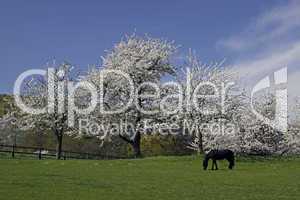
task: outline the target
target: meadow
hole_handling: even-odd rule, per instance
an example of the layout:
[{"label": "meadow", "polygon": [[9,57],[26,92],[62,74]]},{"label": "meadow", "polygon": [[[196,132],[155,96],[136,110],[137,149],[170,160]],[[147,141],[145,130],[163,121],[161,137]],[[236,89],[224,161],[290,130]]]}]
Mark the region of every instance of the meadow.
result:
[{"label": "meadow", "polygon": [[65,200],[126,199],[189,199],[208,200],[226,199],[253,200],[286,199],[290,200],[295,199],[300,199],[300,158],[273,159],[238,159],[234,170],[228,170],[226,161],[219,163],[220,170],[216,171],[208,170],[206,171],[202,170],[201,162],[201,157],[197,156],[186,156],[184,157],[156,157],[132,160],[105,160],[101,161],[93,160],[41,160],[19,159],[0,159],[0,199],[21,200]]}]

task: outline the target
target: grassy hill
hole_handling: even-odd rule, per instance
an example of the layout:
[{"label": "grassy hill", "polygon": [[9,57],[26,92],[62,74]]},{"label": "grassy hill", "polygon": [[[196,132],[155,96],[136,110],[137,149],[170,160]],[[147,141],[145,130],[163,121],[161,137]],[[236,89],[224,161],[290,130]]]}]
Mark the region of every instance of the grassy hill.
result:
[{"label": "grassy hill", "polygon": [[238,161],[236,170],[231,171],[227,170],[227,163],[221,162],[219,171],[203,171],[201,167],[201,160],[197,157],[157,157],[137,160],[90,161],[76,160],[59,161],[53,160],[10,160],[4,159],[0,160],[0,197],[4,199],[32,200],[49,199],[77,200],[110,199],[189,199],[206,200],[228,199],[232,200],[237,199],[251,200],[260,199],[295,199],[299,199],[300,193],[300,159],[259,161]]}]

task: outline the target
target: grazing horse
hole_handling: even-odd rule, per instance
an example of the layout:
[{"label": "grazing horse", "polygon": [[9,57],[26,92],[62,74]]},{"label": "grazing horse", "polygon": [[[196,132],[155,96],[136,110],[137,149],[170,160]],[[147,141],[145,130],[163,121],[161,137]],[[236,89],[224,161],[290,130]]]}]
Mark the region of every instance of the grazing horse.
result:
[{"label": "grazing horse", "polygon": [[215,169],[218,170],[218,168],[216,160],[221,160],[225,159],[228,160],[229,164],[229,169],[233,169],[234,165],[234,153],[230,150],[227,149],[223,150],[212,150],[208,153],[205,156],[203,162],[203,169],[206,170],[208,166],[208,163],[209,159],[212,159],[213,163],[212,164],[212,170],[214,170],[214,165],[215,167]]}]

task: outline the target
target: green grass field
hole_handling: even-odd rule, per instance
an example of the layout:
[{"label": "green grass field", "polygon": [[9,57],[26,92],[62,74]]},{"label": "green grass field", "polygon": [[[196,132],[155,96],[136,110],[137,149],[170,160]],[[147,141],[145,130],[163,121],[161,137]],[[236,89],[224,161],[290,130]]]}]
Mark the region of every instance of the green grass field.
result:
[{"label": "green grass field", "polygon": [[232,171],[227,170],[227,163],[222,161],[219,165],[220,171],[203,171],[201,167],[201,162],[200,157],[158,157],[133,160],[95,161],[87,160],[69,160],[65,161],[47,160],[0,159],[0,199],[37,200],[57,199],[69,200],[120,199],[118,200],[129,199],[192,199],[205,200],[228,199],[232,200],[237,199],[241,200],[248,199],[274,200],[285,199],[290,200],[295,199],[300,199],[300,158],[278,160],[278,159],[263,161],[253,161],[249,160],[237,161],[237,168]]}]

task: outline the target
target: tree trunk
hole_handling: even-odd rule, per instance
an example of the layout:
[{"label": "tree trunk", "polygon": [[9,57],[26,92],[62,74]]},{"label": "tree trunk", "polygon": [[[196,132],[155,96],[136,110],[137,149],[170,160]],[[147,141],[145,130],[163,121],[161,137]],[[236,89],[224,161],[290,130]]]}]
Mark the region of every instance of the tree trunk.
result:
[{"label": "tree trunk", "polygon": [[138,131],[137,130],[135,137],[134,135],[134,139],[131,140],[127,138],[127,137],[120,134],[119,135],[121,139],[122,139],[131,145],[134,153],[134,157],[137,158],[141,157],[141,146],[140,148],[141,133]]},{"label": "tree trunk", "polygon": [[203,145],[203,136],[201,132],[199,132],[198,137],[199,141],[198,142],[198,153],[200,154],[204,154]]},{"label": "tree trunk", "polygon": [[62,141],[63,137],[62,134],[58,134],[60,135],[57,135],[57,139],[56,152],[56,159],[59,160],[61,159],[62,151]]},{"label": "tree trunk", "polygon": [[[136,129],[136,132],[133,139],[129,139],[126,137],[120,134],[119,135],[120,137],[132,146],[134,153],[134,157],[137,158],[141,157],[141,149],[140,144],[141,138],[141,134],[140,130]],[[137,114],[137,117],[135,121],[136,128],[138,127],[140,122],[141,122],[142,118],[141,114],[139,111]],[[142,102],[141,98],[137,98],[139,107],[142,107]],[[140,90],[138,94],[141,95],[141,91]]]},{"label": "tree trunk", "polygon": [[132,145],[134,153],[134,157],[137,158],[141,157],[141,150],[140,145],[141,135],[139,131],[138,130],[132,143]]}]

